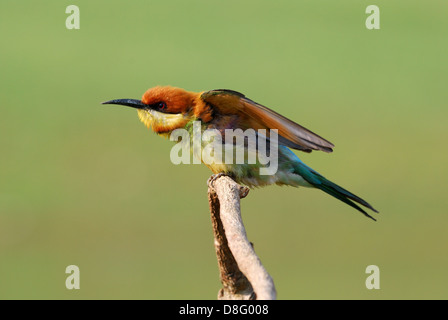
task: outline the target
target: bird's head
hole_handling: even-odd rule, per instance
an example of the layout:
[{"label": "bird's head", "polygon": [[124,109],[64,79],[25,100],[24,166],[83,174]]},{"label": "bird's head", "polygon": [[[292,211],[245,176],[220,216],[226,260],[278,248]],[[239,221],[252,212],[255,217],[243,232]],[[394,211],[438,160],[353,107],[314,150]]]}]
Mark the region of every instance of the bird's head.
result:
[{"label": "bird's head", "polygon": [[137,109],[139,118],[148,128],[152,128],[153,131],[160,134],[167,134],[176,129],[184,127],[194,116],[194,108],[197,98],[197,94],[182,89],[169,86],[157,86],[146,91],[141,100],[129,99],[118,99],[105,102],[102,104],[114,104],[132,107]]}]

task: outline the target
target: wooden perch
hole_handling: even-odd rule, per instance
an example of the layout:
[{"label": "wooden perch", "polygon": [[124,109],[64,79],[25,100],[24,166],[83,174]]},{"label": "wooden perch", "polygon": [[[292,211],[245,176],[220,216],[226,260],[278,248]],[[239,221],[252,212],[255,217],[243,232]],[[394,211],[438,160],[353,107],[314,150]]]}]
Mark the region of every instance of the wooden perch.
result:
[{"label": "wooden perch", "polygon": [[220,273],[221,282],[223,287],[218,294],[218,300],[271,300],[276,299],[276,290],[272,279],[264,267],[255,252],[252,245],[247,238],[241,215],[240,206],[240,199],[248,195],[249,189],[238,184],[228,176],[220,175],[215,175],[210,178],[208,182],[208,193],[214,236],[214,241]]}]

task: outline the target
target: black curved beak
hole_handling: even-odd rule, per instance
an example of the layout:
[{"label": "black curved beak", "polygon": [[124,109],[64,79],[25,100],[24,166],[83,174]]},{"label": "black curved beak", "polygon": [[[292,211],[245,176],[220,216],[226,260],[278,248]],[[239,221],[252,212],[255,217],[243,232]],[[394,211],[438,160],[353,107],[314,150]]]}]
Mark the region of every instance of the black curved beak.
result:
[{"label": "black curved beak", "polygon": [[149,106],[143,103],[139,100],[133,99],[114,99],[116,100],[112,100],[101,103],[104,104],[110,104],[121,105],[135,108],[140,109],[144,109],[148,107]]}]

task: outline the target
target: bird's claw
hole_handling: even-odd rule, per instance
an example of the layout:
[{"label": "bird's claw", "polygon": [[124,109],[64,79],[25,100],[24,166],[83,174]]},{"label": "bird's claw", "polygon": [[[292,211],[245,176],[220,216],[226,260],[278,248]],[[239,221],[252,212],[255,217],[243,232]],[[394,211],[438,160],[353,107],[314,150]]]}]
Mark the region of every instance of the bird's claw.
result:
[{"label": "bird's claw", "polygon": [[245,198],[248,194],[250,190],[247,186],[240,186],[240,199],[241,199]]},{"label": "bird's claw", "polygon": [[217,173],[219,174],[214,174],[207,180],[207,184],[209,188],[214,190],[214,182],[219,178],[223,176],[228,176],[224,173]]},{"label": "bird's claw", "polygon": [[[214,174],[207,180],[207,184],[210,190],[212,190],[214,193],[214,182],[219,178],[224,176],[228,176],[227,174],[223,173],[217,173],[219,174]],[[248,187],[239,185],[239,191],[240,199],[241,199],[245,198],[248,194],[250,190]]]}]

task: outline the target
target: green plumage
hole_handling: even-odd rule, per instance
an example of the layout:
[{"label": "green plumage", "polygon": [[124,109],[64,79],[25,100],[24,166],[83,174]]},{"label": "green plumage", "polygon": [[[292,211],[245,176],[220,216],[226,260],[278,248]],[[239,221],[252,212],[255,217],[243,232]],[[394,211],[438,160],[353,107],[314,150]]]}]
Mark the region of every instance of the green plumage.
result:
[{"label": "green plumage", "polygon": [[[283,185],[287,185],[297,187],[306,187],[319,189],[354,208],[368,217],[376,221],[373,217],[360,207],[357,203],[370,209],[377,212],[369,203],[345,189],[330,181],[320,174],[302,162],[290,149],[283,145],[278,145],[278,168],[275,174],[269,175],[264,175],[260,174],[260,168],[267,167],[258,160],[259,154],[256,146],[249,147],[245,145],[244,152],[246,161],[250,153],[256,153],[257,162],[248,165],[247,161],[241,164],[237,164],[233,156],[233,163],[223,163],[225,153],[221,159],[215,159],[221,164],[205,164],[215,173],[223,173],[232,177],[239,183],[245,184],[250,187],[260,187],[272,184]],[[190,135],[191,150],[193,150],[193,121],[185,127],[188,131]],[[206,124],[201,124],[200,129],[202,134],[208,127]],[[233,145],[232,151],[234,156],[239,148],[238,147]],[[208,144],[201,141],[201,147],[204,148]],[[225,140],[222,136],[223,146]],[[199,158],[199,154],[194,155]]]},{"label": "green plumage", "polygon": [[307,181],[316,188],[321,190],[347,204],[356,209],[362,213],[366,216],[376,221],[376,219],[371,216],[355,203],[352,201],[354,201],[374,211],[374,212],[378,212],[368,203],[364,200],[353,194],[345,189],[330,181],[309,167],[302,163],[295,164],[296,173],[300,175]]}]

